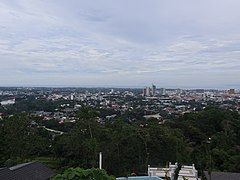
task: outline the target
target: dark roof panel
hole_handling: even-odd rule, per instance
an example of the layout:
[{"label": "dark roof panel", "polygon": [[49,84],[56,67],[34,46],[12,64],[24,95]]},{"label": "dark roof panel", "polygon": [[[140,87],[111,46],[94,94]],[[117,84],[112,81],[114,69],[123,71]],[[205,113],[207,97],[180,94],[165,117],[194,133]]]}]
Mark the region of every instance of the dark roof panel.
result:
[{"label": "dark roof panel", "polygon": [[13,173],[15,172],[13,172],[7,168],[1,168],[0,171],[0,180],[18,180],[17,176]]},{"label": "dark roof panel", "polygon": [[55,175],[55,173],[50,169],[43,164],[39,162],[34,162],[30,163],[27,163],[18,165],[11,168],[14,173],[23,180],[46,180]]},{"label": "dark roof panel", "polygon": [[[240,180],[240,173],[236,173],[224,172],[212,172],[211,174],[212,180]],[[207,179],[208,180],[210,179],[209,175],[207,171],[204,171],[204,173]]]}]

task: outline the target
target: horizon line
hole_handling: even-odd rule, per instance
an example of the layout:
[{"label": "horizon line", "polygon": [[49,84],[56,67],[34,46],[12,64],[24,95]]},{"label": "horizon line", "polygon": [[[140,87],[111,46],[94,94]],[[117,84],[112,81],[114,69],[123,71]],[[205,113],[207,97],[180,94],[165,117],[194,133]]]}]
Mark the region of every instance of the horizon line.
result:
[{"label": "horizon line", "polygon": [[[151,85],[147,86],[148,85],[140,86],[108,86],[110,85],[102,86],[95,86],[87,85],[83,86],[77,85],[68,85],[70,86],[64,85],[55,85],[51,86],[47,85],[0,85],[0,88],[85,88],[89,89],[93,88],[112,89],[110,88],[117,89],[142,89],[146,87],[151,87]],[[175,89],[192,90],[196,89],[213,90],[227,90],[231,89],[240,90],[240,88],[225,88],[201,87],[170,87],[158,86],[155,84],[153,85],[157,86],[157,89],[163,88],[166,89]]]}]

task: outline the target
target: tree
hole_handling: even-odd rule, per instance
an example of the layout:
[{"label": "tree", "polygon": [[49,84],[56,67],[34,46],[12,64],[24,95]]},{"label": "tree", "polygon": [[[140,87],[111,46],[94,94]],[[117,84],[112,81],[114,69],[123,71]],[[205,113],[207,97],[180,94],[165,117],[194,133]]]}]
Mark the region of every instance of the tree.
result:
[{"label": "tree", "polygon": [[95,167],[97,164],[98,146],[98,142],[97,137],[98,137],[101,130],[101,124],[99,124],[96,120],[96,113],[93,109],[87,108],[82,108],[77,114],[78,119],[73,129],[69,131],[70,132],[56,139],[54,148],[56,151],[56,155],[65,157],[66,161],[64,164],[68,166],[79,166],[88,168]]},{"label": "tree", "polygon": [[3,138],[5,157],[4,157],[6,162],[7,159],[15,160],[13,159],[19,159],[20,162],[24,162],[26,160],[34,156],[38,156],[46,152],[50,144],[50,142],[48,134],[45,130],[34,125],[32,125],[31,117],[27,114],[17,114],[15,115],[7,118],[3,120],[1,133]]},{"label": "tree", "polygon": [[81,179],[88,180],[95,180],[93,179],[100,180],[112,180],[116,179],[112,176],[107,175],[106,171],[101,169],[97,169],[93,168],[84,170],[84,169],[78,167],[76,168],[68,168],[68,169],[64,171],[64,173],[56,175],[56,176],[51,179],[54,180],[77,180]]}]

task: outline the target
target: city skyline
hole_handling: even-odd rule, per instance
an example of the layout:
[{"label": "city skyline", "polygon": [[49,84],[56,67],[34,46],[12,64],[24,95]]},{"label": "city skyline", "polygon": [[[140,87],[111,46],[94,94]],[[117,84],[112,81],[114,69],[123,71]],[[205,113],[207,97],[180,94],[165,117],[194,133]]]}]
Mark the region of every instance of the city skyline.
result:
[{"label": "city skyline", "polygon": [[116,1],[104,0],[100,2],[90,1],[73,1],[55,0],[51,1],[3,0],[0,5],[0,86],[40,86],[57,87],[62,86],[97,87],[142,87],[154,83],[157,87],[174,88],[189,88],[240,89],[240,41],[240,24],[239,20],[240,14],[238,8],[240,4],[239,0],[220,1],[215,0],[196,2],[185,0],[161,1],[157,0],[149,1],[144,0],[122,1]]}]

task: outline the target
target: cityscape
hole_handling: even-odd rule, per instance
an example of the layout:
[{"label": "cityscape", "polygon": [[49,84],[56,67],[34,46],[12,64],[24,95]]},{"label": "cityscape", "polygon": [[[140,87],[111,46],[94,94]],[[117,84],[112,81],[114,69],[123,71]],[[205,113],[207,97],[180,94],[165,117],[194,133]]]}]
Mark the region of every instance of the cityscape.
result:
[{"label": "cityscape", "polygon": [[[192,113],[201,111],[210,106],[214,106],[226,109],[240,113],[240,91],[235,89],[223,90],[218,90],[190,89],[192,90],[174,89],[158,88],[153,83],[151,87],[144,87],[143,89],[107,88],[49,88],[45,87],[33,88],[19,88],[9,87],[0,88],[0,116],[11,115],[12,109],[13,106],[20,107],[20,110],[33,113],[36,115],[43,116],[45,120],[55,119],[60,123],[67,121],[75,122],[74,113],[84,106],[91,107],[100,111],[99,121],[103,121],[121,117],[124,117],[128,122],[152,118],[155,118],[164,123],[167,119],[177,117],[186,113]],[[32,100],[35,104],[39,101],[44,102],[62,102],[52,106],[52,111],[43,107],[39,107],[34,109],[28,108],[22,110],[21,103],[25,103]],[[16,111],[20,113],[22,111]]]},{"label": "cityscape", "polygon": [[199,1],[183,0],[166,1],[162,0],[103,0],[99,1],[77,0],[0,0],[0,180],[240,180],[240,29],[240,0],[221,1],[217,0],[203,0]]},{"label": "cityscape", "polygon": [[[177,89],[159,88],[153,84],[150,86],[146,86],[141,89],[121,88],[73,88],[69,87],[63,88],[37,87],[0,87],[0,121],[4,132],[4,126],[8,126],[6,121],[11,121],[11,118],[16,118],[20,121],[21,116],[27,118],[29,129],[23,130],[29,133],[34,129],[38,131],[41,129],[47,132],[45,151],[38,150],[40,154],[48,152],[47,158],[39,159],[33,155],[26,155],[45,164],[55,170],[62,166],[62,160],[55,161],[54,166],[51,158],[54,158],[57,144],[62,142],[61,138],[67,137],[74,132],[76,127],[80,125],[80,132],[85,133],[91,125],[90,134],[91,138],[86,140],[91,142],[96,127],[106,127],[109,122],[113,126],[119,126],[119,121],[127,123],[129,127],[135,126],[139,134],[139,140],[144,140],[147,154],[147,163],[143,169],[147,169],[145,173],[141,172],[143,176],[138,176],[140,179],[145,177],[160,178],[167,178],[172,180],[177,177],[180,180],[188,179],[197,180],[221,175],[225,177],[223,174],[209,170],[208,158],[204,160],[207,164],[205,165],[207,169],[199,169],[199,163],[194,160],[190,160],[192,164],[179,157],[184,156],[185,150],[181,148],[176,153],[171,144],[177,141],[166,137],[173,132],[166,132],[160,135],[167,139],[171,149],[170,151],[171,157],[163,149],[161,153],[163,156],[159,165],[158,158],[150,160],[148,158],[152,158],[156,155],[151,156],[147,149],[151,149],[150,141],[146,139],[145,135],[141,133],[150,133],[149,136],[154,140],[150,132],[154,126],[158,126],[160,133],[165,128],[175,128],[181,120],[186,115],[191,114],[195,114],[198,119],[198,114],[205,113],[211,118],[218,117],[218,114],[236,112],[240,118],[240,91],[233,89],[224,90],[204,89]],[[203,145],[193,136],[199,136],[197,132],[191,130],[187,127],[190,137],[185,137],[195,145],[184,145],[190,148],[205,148],[204,141],[211,143],[203,133],[200,141],[203,141]],[[102,169],[102,157],[103,155],[104,166],[116,175],[120,172],[107,167],[106,158],[108,149],[101,149],[101,165],[98,166]],[[35,161],[22,165],[27,169],[36,166]],[[7,160],[4,164],[14,165],[18,160]],[[47,169],[49,178],[55,174],[55,173]],[[177,140],[179,144],[186,144],[185,140]],[[86,126],[81,118],[87,119],[86,123],[92,123]],[[213,138],[215,143],[217,135],[212,134],[210,138]],[[132,172],[129,176],[136,177],[138,173]],[[229,175],[238,177],[238,173],[232,173]],[[87,138],[80,133],[78,138]],[[19,124],[16,128],[27,128]],[[127,143],[127,140],[120,140],[121,143]],[[15,166],[9,169],[15,172]],[[25,135],[20,130],[21,137]],[[207,151],[205,156],[209,156],[209,151]],[[180,162],[171,163],[172,160]],[[127,138],[131,139],[124,131]],[[22,146],[28,147],[24,143]],[[61,158],[65,157],[62,153]],[[125,178],[116,178],[120,180]],[[158,153],[158,151],[150,154]],[[68,156],[64,158],[72,158]],[[167,163],[166,167],[163,163]],[[82,173],[81,169],[78,173]],[[217,168],[217,163],[214,167]],[[224,114],[222,121],[224,121]],[[148,130],[144,132],[143,129]],[[96,113],[93,117],[94,112]]]}]

